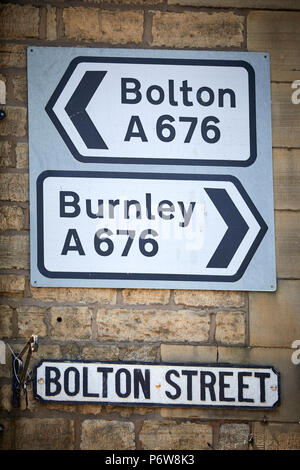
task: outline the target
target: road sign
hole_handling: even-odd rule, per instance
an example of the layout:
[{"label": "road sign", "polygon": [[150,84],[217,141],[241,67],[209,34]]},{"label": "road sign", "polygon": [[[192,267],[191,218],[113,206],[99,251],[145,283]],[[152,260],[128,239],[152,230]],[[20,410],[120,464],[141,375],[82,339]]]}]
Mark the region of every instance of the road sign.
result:
[{"label": "road sign", "polygon": [[75,158],[83,162],[117,162],[195,164],[248,166],[254,162],[256,157],[256,129],[255,76],[252,66],[247,62],[240,60],[131,58],[117,57],[77,57],[70,64],[46,106],[46,111]]},{"label": "road sign", "polygon": [[30,47],[28,51],[31,248],[31,282],[33,286],[174,288],[232,290],[275,290],[276,286],[269,76],[269,60],[267,54],[259,53],[58,48]]},{"label": "road sign", "polygon": [[40,175],[37,183],[38,243],[38,267],[45,276],[57,278],[116,279],[213,281],[232,282],[238,280],[243,274],[267,230],[267,226],[238,180],[230,176],[89,172],[78,172],[48,171]]},{"label": "road sign", "polygon": [[259,409],[270,409],[279,404],[280,396],[280,375],[273,367],[265,366],[202,364],[186,364],[118,363],[42,360],[36,368],[34,376],[34,394],[41,402],[88,403],[93,403],[117,405],[201,407]]}]

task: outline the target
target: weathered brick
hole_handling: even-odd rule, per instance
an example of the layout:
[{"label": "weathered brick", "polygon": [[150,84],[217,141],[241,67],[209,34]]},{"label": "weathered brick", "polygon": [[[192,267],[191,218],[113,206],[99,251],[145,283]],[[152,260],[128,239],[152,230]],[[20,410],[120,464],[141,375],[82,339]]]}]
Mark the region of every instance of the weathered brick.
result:
[{"label": "weathered brick", "polygon": [[217,450],[248,450],[250,430],[249,425],[245,424],[239,424],[235,423],[233,424],[223,424],[220,426],[219,437],[217,445]]},{"label": "weathered brick", "polygon": [[29,195],[28,196],[29,187],[28,174],[10,173],[2,173],[0,176],[0,196],[1,200],[10,201],[14,201],[23,202],[28,201]]},{"label": "weathered brick", "polygon": [[46,311],[40,307],[36,306],[20,306],[17,308],[18,330],[18,336],[28,338],[33,334],[43,337],[46,336],[46,330],[45,317]]},{"label": "weathered brick", "polygon": [[194,363],[217,363],[217,346],[201,346],[179,345],[169,345],[161,344],[161,359],[163,362]]},{"label": "weathered brick", "polygon": [[46,9],[46,39],[49,40],[55,40],[57,39],[56,26],[56,8],[53,7],[47,4]]},{"label": "weathered brick", "polygon": [[8,338],[12,337],[12,323],[13,309],[10,307],[6,305],[0,305],[0,337],[4,337]]},{"label": "weathered brick", "polygon": [[70,7],[63,10],[63,18],[65,29],[65,37],[81,41],[88,41],[109,42],[113,44],[140,43],[142,39],[143,29],[143,12],[139,11],[112,11],[100,10],[96,8]]},{"label": "weathered brick", "polygon": [[204,7],[218,7],[225,8],[229,7],[234,8],[243,8],[268,9],[296,10],[300,10],[300,6],[298,0],[285,0],[283,3],[282,0],[247,0],[247,4],[244,0],[167,0],[168,4],[173,5],[191,6]]},{"label": "weathered brick", "polygon": [[297,212],[275,211],[275,227],[276,249],[277,276],[280,278],[300,278],[300,226],[299,215]]},{"label": "weathered brick", "polygon": [[74,421],[69,419],[54,417],[56,418],[39,418],[31,417],[29,418],[20,418],[16,420],[16,450],[70,450],[74,449]]},{"label": "weathered brick", "polygon": [[7,136],[22,137],[26,135],[27,117],[27,112],[26,108],[10,106],[3,106],[3,109],[6,113],[6,117],[1,121],[0,132],[0,136]]},{"label": "weathered brick", "polygon": [[83,421],[82,426],[81,442],[80,447],[83,450],[134,450],[135,448],[134,424],[130,422],[112,421],[100,420],[94,419],[92,420],[87,420]]},{"label": "weathered brick", "polygon": [[118,360],[119,356],[119,349],[117,346],[113,345],[94,345],[90,344],[83,347],[82,355],[83,359],[87,360],[100,361],[114,361]]},{"label": "weathered brick", "polygon": [[27,46],[26,45],[6,43],[0,42],[0,67],[11,67],[26,68],[26,50]]},{"label": "weathered brick", "polygon": [[217,313],[216,318],[216,325],[215,338],[218,343],[229,344],[243,344],[245,341],[246,328],[245,325],[245,316],[243,312],[235,312],[229,313],[225,312],[223,313]]},{"label": "weathered brick", "polygon": [[299,317],[300,303],[299,293],[300,289],[300,281],[294,280],[280,280],[278,283],[278,289],[275,293],[259,292],[253,292],[249,293],[249,320],[250,342],[251,346],[280,347],[290,347],[292,343],[295,339],[300,338],[300,319]]},{"label": "weathered brick", "polygon": [[300,147],[300,130],[299,109],[299,105],[293,104],[292,101],[292,92],[294,91],[291,87],[291,83],[271,83],[272,105],[272,139],[274,147],[286,147],[290,148],[295,147]]},{"label": "weathered brick", "polygon": [[159,346],[153,345],[144,345],[137,346],[137,345],[132,346],[128,345],[119,347],[119,360],[124,361],[132,361],[151,362],[155,362],[159,360]]},{"label": "weathered brick", "polygon": [[153,290],[149,289],[123,289],[122,294],[123,302],[129,304],[138,304],[142,305],[159,304],[168,304],[170,297],[170,291],[168,290],[157,289]]},{"label": "weathered brick", "polygon": [[[81,348],[82,346],[80,342],[76,342],[70,341],[72,342],[67,341],[69,342],[64,342],[61,346],[61,355],[66,359],[80,358],[82,355],[82,350]],[[59,317],[59,321],[60,319],[62,317]]]},{"label": "weathered brick", "polygon": [[11,142],[5,141],[1,141],[0,144],[0,168],[4,168],[13,167],[15,166],[13,152],[13,148]]},{"label": "weathered brick", "polygon": [[25,287],[25,276],[20,275],[6,274],[1,274],[0,277],[0,292],[3,293],[19,293],[24,291]]},{"label": "weathered brick", "polygon": [[276,209],[300,210],[300,149],[273,149],[274,191],[274,203]]},{"label": "weathered brick", "polygon": [[50,320],[52,329],[51,336],[54,339],[66,340],[79,339],[90,339],[92,332],[92,311],[87,307],[80,307],[76,308],[70,307],[50,307]]},{"label": "weathered brick", "polygon": [[225,291],[209,291],[187,290],[174,290],[174,300],[175,304],[182,304],[187,306],[198,307],[220,307],[224,308],[229,307],[240,307],[244,306],[245,302],[245,295],[243,292]]},{"label": "weathered brick", "polygon": [[133,43],[138,44],[142,42],[143,28],[143,11],[103,11],[101,22],[101,40],[113,44],[120,44]]},{"label": "weathered brick", "polygon": [[30,287],[31,294],[34,299],[45,301],[70,302],[75,303],[94,303],[106,305],[107,304],[112,305],[116,303],[116,289],[77,288],[56,288]]},{"label": "weathered brick", "polygon": [[154,46],[162,46],[183,48],[208,47],[224,47],[241,46],[243,39],[243,17],[231,12],[219,12],[210,14],[202,12],[153,12],[153,26],[152,31],[153,39],[151,44]]},{"label": "weathered brick", "polygon": [[0,35],[1,39],[15,39],[38,38],[39,34],[39,9],[33,6],[27,5],[17,5],[8,4],[0,6]]},{"label": "weathered brick", "polygon": [[61,359],[62,355],[61,350],[59,345],[51,343],[49,344],[44,344],[42,338],[39,342],[38,351],[34,352],[31,359],[31,366],[33,366],[37,364],[40,360],[45,359]]},{"label": "weathered brick", "polygon": [[27,79],[24,75],[20,75],[13,77],[11,80],[13,91],[13,98],[18,101],[21,102],[26,103],[27,101]]},{"label": "weathered brick", "polygon": [[143,449],[148,450],[207,450],[212,444],[212,428],[209,424],[192,423],[190,422],[178,423],[174,421],[144,421],[139,437]]},{"label": "weathered brick", "polygon": [[102,309],[97,311],[97,316],[98,336],[100,340],[138,341],[142,340],[148,342],[164,341],[169,342],[173,341],[184,342],[192,341],[197,342],[205,342],[209,340],[210,319],[209,315],[201,315],[196,312],[187,310],[174,311],[160,310],[132,310],[110,309],[104,310]]},{"label": "weathered brick", "polygon": [[20,235],[0,236],[0,269],[29,269],[29,235],[25,234]]},{"label": "weathered brick", "polygon": [[77,404],[73,404],[50,403],[46,404],[47,408],[47,409],[51,411],[55,410],[61,412],[75,413],[78,415],[88,415],[86,414],[93,415],[97,415],[101,414],[102,410],[102,406],[98,404],[84,404],[80,405],[76,403]]},{"label": "weathered brick", "polygon": [[293,450],[300,450],[300,424],[292,424],[270,423],[266,424],[258,423],[254,423],[253,427],[254,449],[257,450],[286,450],[284,451]]},{"label": "weathered brick", "polygon": [[89,41],[100,41],[99,20],[99,10],[95,8],[91,8],[87,9],[82,7],[71,7],[69,8],[65,8],[63,11],[64,33],[66,38],[71,39]]},{"label": "weathered brick", "polygon": [[28,169],[28,144],[26,143],[17,143],[16,146],[15,150],[16,156],[16,166],[17,168],[21,168]]},{"label": "weathered brick", "polygon": [[0,230],[22,230],[24,227],[24,216],[23,211],[20,207],[10,206],[0,206]]},{"label": "weathered brick", "polygon": [[150,414],[156,411],[157,410],[153,407],[147,406],[139,406],[141,407],[135,406],[105,406],[105,409],[106,413],[115,414],[117,414],[124,418],[127,418],[133,415],[146,416],[144,415]]},{"label": "weathered brick", "polygon": [[249,51],[262,51],[270,53],[271,61],[271,81],[292,81],[299,78],[300,56],[299,58],[300,39],[299,35],[300,13],[295,12],[269,11],[251,11],[247,18],[247,45]]},{"label": "weathered brick", "polygon": [[115,361],[119,360],[124,361],[131,361],[154,362],[159,360],[159,346],[146,344],[146,345],[125,345],[120,346],[104,344],[90,344],[83,347],[82,351],[76,350],[76,344],[72,344],[63,346],[62,347],[62,351],[64,358],[81,358],[85,360],[100,361]]}]

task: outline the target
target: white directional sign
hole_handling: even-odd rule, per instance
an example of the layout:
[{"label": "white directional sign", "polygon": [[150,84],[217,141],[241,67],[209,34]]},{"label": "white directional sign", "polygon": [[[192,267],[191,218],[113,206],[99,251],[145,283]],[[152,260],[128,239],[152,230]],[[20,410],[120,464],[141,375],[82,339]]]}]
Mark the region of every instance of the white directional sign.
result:
[{"label": "white directional sign", "polygon": [[117,158],[117,162],[154,163],[172,163],[249,166],[256,159],[256,136],[254,70],[248,62],[227,60],[197,60],[173,59],[78,57],[72,61],[46,106],[46,110],[74,157],[83,162],[112,162]]},{"label": "white directional sign", "polygon": [[58,278],[75,277],[102,279],[219,280],[226,282],[238,280],[243,274],[267,230],[266,225],[238,180],[229,176],[143,174],[92,172],[58,172],[43,172],[38,179],[38,212],[39,234],[38,238],[39,268],[45,276]]},{"label": "white directional sign", "polygon": [[266,53],[221,52],[28,47],[28,77],[31,245],[31,284],[37,286],[243,290],[276,290],[276,275],[272,163],[269,59]]},{"label": "white directional sign", "polygon": [[263,409],[274,408],[280,401],[280,375],[273,367],[263,366],[206,365],[184,364],[152,364],[144,363],[140,364],[42,360],[40,364],[36,367],[34,381],[34,395],[42,402],[87,403],[120,405],[179,406],[230,408]]}]

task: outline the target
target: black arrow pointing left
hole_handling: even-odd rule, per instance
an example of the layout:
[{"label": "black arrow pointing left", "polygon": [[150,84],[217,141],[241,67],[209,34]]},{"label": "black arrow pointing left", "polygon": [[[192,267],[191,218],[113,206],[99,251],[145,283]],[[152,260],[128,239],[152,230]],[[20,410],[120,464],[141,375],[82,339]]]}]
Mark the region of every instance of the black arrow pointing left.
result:
[{"label": "black arrow pointing left", "polygon": [[103,79],[107,72],[105,71],[87,71],[85,73],[70,99],[65,107],[66,112],[76,128],[87,148],[92,149],[108,149],[108,148],[89,116],[86,109],[90,101]]}]

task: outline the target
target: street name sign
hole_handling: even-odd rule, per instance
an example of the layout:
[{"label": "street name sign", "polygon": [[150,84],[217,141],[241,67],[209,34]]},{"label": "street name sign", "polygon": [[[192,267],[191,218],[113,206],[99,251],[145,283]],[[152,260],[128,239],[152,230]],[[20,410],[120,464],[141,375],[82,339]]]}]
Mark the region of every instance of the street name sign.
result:
[{"label": "street name sign", "polygon": [[114,405],[176,406],[184,407],[266,409],[271,409],[280,403],[280,375],[273,367],[263,366],[204,364],[168,364],[138,363],[119,363],[43,360],[36,367],[34,377],[34,396],[42,402],[73,403],[88,403]]},{"label": "street name sign", "polygon": [[126,287],[248,290],[276,290],[274,234],[269,72],[269,57],[262,53],[58,48],[30,47],[28,52],[30,189],[31,231],[31,282],[33,286]]}]

